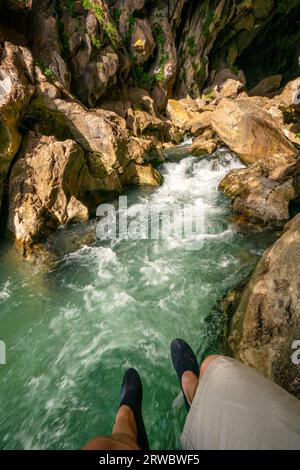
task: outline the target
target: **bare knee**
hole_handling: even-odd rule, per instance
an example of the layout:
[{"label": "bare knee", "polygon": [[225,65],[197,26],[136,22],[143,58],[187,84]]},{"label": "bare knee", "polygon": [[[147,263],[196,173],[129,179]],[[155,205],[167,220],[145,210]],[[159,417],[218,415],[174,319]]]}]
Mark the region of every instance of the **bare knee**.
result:
[{"label": "bare knee", "polygon": [[115,446],[115,443],[111,438],[107,437],[97,437],[88,442],[84,447],[83,450],[113,450]]},{"label": "bare knee", "polygon": [[210,355],[208,356],[207,356],[203,362],[202,362],[200,370],[200,378],[202,378],[210,364],[217,359],[224,356],[220,355]]}]

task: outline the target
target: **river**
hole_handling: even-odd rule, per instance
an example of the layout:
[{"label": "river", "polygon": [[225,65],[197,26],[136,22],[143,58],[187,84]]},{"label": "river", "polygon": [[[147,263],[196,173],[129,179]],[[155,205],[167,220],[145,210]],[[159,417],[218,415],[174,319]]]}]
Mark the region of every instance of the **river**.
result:
[{"label": "river", "polygon": [[205,210],[205,237],[203,247],[197,251],[185,250],[184,241],[173,244],[166,240],[126,241],[101,242],[93,239],[79,248],[65,249],[68,240],[95,233],[95,221],[59,230],[53,239],[60,251],[58,261],[47,270],[21,260],[7,241],[0,249],[0,339],[6,343],[8,364],[0,366],[0,449],[80,449],[87,440],[97,435],[110,433],[118,403],[119,388],[125,368],[136,367],[140,372],[144,386],[144,416],[152,449],[179,449],[179,438],[185,416],[185,411],[175,373],[171,365],[169,346],[173,338],[182,337],[190,343],[200,357],[216,350],[224,321],[213,309],[226,292],[249,274],[271,239],[267,236],[246,234],[236,230],[230,220],[229,201],[217,191],[218,183],[229,169],[240,166],[239,161],[223,149],[215,158],[201,160],[189,156],[179,161],[165,163],[162,167],[165,183],[159,188],[141,188],[128,191],[129,205],[156,203],[167,205],[176,202],[189,203],[201,197]]}]

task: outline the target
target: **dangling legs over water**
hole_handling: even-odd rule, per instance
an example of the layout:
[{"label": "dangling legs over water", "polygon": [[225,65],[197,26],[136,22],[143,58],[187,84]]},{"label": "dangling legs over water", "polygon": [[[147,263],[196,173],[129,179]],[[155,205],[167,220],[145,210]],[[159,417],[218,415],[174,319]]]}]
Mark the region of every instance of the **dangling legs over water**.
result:
[{"label": "dangling legs over water", "polygon": [[144,424],[142,413],[142,408],[143,392],[142,383],[138,373],[135,369],[130,369],[125,372],[121,388],[120,403],[116,417],[111,436],[103,437],[96,437],[85,445],[84,450],[149,450],[149,445],[147,435]]}]

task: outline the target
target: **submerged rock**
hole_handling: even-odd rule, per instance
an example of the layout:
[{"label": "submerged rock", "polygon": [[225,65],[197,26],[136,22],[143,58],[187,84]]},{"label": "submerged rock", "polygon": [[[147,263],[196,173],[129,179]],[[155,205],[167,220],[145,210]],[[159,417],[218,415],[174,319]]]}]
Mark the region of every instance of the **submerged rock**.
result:
[{"label": "submerged rock", "polygon": [[206,130],[199,136],[194,140],[192,145],[191,148],[191,153],[196,156],[208,155],[212,155],[217,149],[220,144],[220,143],[217,137],[214,132],[210,130]]},{"label": "submerged rock", "polygon": [[292,362],[292,355],[295,351],[292,347],[294,342],[300,338],[300,288],[299,284],[300,274],[300,216],[298,215],[287,225],[283,235],[264,255],[254,272],[249,283],[241,296],[240,300],[233,317],[230,344],[232,349],[237,357],[247,364],[257,369],[300,399],[300,366]]}]

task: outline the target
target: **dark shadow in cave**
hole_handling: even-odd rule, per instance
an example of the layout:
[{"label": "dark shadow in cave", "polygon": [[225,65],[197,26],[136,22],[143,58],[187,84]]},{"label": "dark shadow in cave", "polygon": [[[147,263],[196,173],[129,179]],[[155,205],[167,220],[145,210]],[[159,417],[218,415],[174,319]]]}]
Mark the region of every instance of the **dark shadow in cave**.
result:
[{"label": "dark shadow in cave", "polygon": [[280,74],[283,76],[282,85],[299,76],[300,68],[299,58],[300,56],[300,1],[299,5],[291,10],[287,15],[277,13],[273,16],[272,21],[267,24],[244,51],[237,60],[236,65],[245,72],[247,79],[247,87],[249,89],[255,86],[263,79],[271,75]]}]

